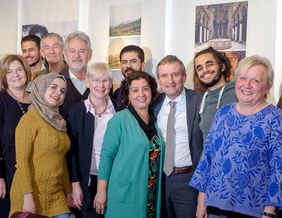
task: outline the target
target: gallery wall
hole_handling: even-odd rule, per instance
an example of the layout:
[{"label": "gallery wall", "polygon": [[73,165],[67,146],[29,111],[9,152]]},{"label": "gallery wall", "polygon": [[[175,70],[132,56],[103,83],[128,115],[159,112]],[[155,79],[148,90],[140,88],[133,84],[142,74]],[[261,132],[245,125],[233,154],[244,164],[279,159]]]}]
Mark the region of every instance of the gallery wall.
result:
[{"label": "gallery wall", "polygon": [[[276,53],[277,48],[280,52],[282,48],[278,41],[282,41],[277,38],[277,27],[281,32],[281,22],[276,15],[276,14],[279,9],[281,15],[281,1],[273,0],[248,0],[248,19],[246,51],[246,56],[257,54],[258,55],[262,55],[268,57],[272,62],[275,69],[275,77],[273,89],[271,91],[277,101],[279,97],[279,90],[282,79],[281,54]],[[235,0],[231,1],[225,0],[176,0],[178,1],[173,1],[171,31],[171,49],[169,53],[176,54],[187,64],[193,59],[194,51],[195,13],[195,7],[199,5],[204,5],[224,3],[235,2],[240,2],[240,0]],[[280,62],[276,62],[274,58],[278,56],[280,57]],[[277,24],[280,24],[279,28]]]},{"label": "gallery wall", "polygon": [[[155,69],[158,62],[164,55],[171,54],[179,56],[186,66],[192,66],[188,64],[193,60],[194,50],[195,12],[195,7],[199,5],[203,5],[236,2],[240,0],[140,0],[50,0],[46,1],[40,0],[0,0],[0,12],[1,16],[0,23],[1,27],[0,42],[0,54],[20,52],[19,40],[21,34],[18,30],[22,24],[36,21],[43,22],[76,21],[79,30],[87,32],[90,36],[92,41],[93,55],[91,62],[102,61],[107,61],[108,54],[109,34],[109,26],[110,6],[117,4],[124,4],[136,2],[141,2],[142,8],[141,38],[140,45],[145,50],[146,56],[147,66],[146,70],[155,73]],[[275,69],[275,80],[274,87],[272,91],[276,99],[278,99],[279,93],[279,87],[282,80],[282,68],[281,64],[282,54],[282,43],[276,38],[281,36],[281,28],[278,22],[282,15],[282,3],[278,0],[248,0],[248,27],[247,32],[246,55],[258,54],[263,55],[269,58],[273,64]],[[189,77],[191,77],[191,70],[189,70]]]},{"label": "gallery wall", "polygon": [[0,56],[6,53],[15,53],[17,50],[17,34],[18,28],[17,30],[18,20],[18,1],[16,0],[11,0],[7,1],[3,0],[0,0],[0,17],[1,15],[0,22]]}]

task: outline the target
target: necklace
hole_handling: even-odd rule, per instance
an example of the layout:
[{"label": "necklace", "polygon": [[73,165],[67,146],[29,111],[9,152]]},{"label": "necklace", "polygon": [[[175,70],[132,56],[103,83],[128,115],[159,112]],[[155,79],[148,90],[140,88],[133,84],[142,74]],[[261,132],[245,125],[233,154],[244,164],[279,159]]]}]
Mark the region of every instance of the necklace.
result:
[{"label": "necklace", "polygon": [[20,102],[17,101],[18,104],[21,110],[22,114],[25,114],[26,112],[22,106]]},{"label": "necklace", "polygon": [[16,101],[22,113],[23,114],[27,113],[26,112],[23,107],[22,105],[18,100],[14,94],[9,90],[7,90],[8,94]]},{"label": "necklace", "polygon": [[91,98],[89,98],[90,102],[93,107],[95,112],[95,116],[100,118],[102,115],[103,114],[104,114],[107,109],[108,105],[108,102],[105,98],[106,105],[105,103],[105,107],[101,113],[97,113],[95,109],[95,106],[92,102]]}]

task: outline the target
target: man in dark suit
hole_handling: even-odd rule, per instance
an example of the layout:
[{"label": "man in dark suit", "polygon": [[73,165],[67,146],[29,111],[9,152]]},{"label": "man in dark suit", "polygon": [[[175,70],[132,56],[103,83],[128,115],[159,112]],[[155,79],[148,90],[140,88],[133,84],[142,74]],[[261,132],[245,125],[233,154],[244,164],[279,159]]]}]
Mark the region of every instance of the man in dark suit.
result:
[{"label": "man in dark suit", "polygon": [[[186,79],[186,72],[184,64],[176,56],[168,55],[161,60],[157,67],[157,80],[163,92],[154,108],[154,112],[157,117],[158,126],[166,143],[163,179],[163,202],[162,217],[192,218],[196,217],[197,197],[198,193],[187,185],[188,184],[199,161],[202,150],[202,134],[199,127],[200,118],[199,113],[201,99],[201,95],[195,91],[184,88],[184,83]],[[173,123],[169,122],[171,116],[175,117]],[[172,108],[174,108],[174,113],[171,115]]]},{"label": "man in dark suit", "polygon": [[87,68],[87,64],[91,58],[92,54],[91,44],[89,36],[85,33],[80,31],[76,31],[69,34],[65,41],[64,50],[64,54],[65,60],[69,67],[69,70],[61,73],[66,78],[67,82],[67,90],[64,102],[60,108],[60,112],[66,120],[68,116],[68,111],[71,106],[75,103],[85,100],[88,96],[89,90],[86,86],[86,81],[85,83]]},{"label": "man in dark suit", "polygon": [[[70,107],[76,103],[87,99],[89,94],[89,90],[86,86],[86,81],[87,65],[92,56],[92,52],[90,38],[86,33],[80,31],[76,31],[69,34],[65,41],[64,50],[64,54],[65,60],[69,67],[69,70],[61,73],[65,78],[67,82],[67,90],[64,102],[60,108],[60,112],[65,119],[67,120]],[[73,177],[71,167],[70,153],[67,154],[67,159],[71,182],[72,182],[72,193],[73,203],[76,207],[80,209],[82,206],[82,199],[83,197],[81,188],[79,182],[73,181]],[[75,213],[76,218],[82,217],[80,210],[75,209],[74,208],[73,213]],[[68,130],[70,129],[68,122]],[[69,136],[71,134],[68,132]],[[73,152],[71,147],[71,152]]]}]

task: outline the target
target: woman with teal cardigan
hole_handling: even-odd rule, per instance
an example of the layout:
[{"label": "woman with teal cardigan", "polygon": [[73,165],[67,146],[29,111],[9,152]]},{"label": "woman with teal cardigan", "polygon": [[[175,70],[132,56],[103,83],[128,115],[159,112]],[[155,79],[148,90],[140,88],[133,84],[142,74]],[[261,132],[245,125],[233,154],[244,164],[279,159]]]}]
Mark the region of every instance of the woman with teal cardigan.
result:
[{"label": "woman with teal cardigan", "polygon": [[150,113],[150,106],[156,99],[158,94],[157,89],[157,85],[153,77],[144,72],[135,72],[126,78],[122,83],[121,87],[123,99],[121,103],[126,108],[118,113],[109,121],[103,143],[98,174],[98,183],[97,192],[94,203],[97,213],[104,214],[106,218],[117,218],[132,217],[137,218],[160,217],[161,191],[161,176],[163,163],[164,143],[156,126],[152,113]]}]

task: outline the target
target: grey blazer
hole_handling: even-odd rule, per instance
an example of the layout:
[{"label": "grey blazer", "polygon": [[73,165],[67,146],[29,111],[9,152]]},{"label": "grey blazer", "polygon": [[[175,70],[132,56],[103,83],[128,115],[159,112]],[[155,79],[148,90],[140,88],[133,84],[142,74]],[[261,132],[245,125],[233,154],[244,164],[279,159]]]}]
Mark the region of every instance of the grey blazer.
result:
[{"label": "grey blazer", "polygon": [[[202,98],[202,95],[196,91],[187,89],[185,87],[186,103],[186,108],[187,124],[189,132],[188,138],[191,155],[193,167],[195,171],[195,167],[196,168],[200,158],[203,147],[203,138],[202,133],[199,126],[200,120],[200,118],[199,111]],[[153,108],[155,117],[157,118],[157,116],[161,108],[163,103],[166,96],[163,92],[155,104]]]}]

